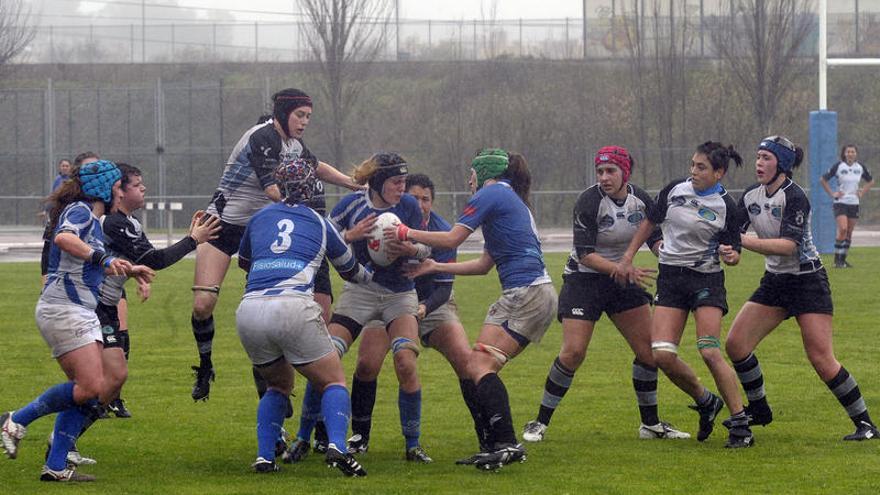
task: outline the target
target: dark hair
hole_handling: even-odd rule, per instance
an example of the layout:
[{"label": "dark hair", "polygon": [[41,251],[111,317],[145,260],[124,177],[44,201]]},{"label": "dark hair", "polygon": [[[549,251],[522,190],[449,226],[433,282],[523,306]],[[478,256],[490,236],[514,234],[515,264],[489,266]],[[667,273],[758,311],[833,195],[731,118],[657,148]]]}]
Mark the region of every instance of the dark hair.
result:
[{"label": "dark hair", "polygon": [[435,186],[431,179],[427,175],[423,174],[413,174],[407,175],[406,182],[406,189],[408,190],[415,186],[421,187],[430,190],[431,199],[433,200],[435,196]]},{"label": "dark hair", "polygon": [[49,232],[53,232],[56,227],[61,213],[67,205],[80,200],[90,201],[82,191],[81,184],[79,178],[79,165],[74,165],[70,173],[71,179],[65,181],[46,198],[43,200],[47,207],[49,219],[49,223],[47,228]]},{"label": "dark hair", "polygon": [[79,154],[75,157],[73,165],[77,168],[81,166],[84,161],[91,158],[97,159],[101,158],[97,154],[91,151],[87,151]]},{"label": "dark hair", "polygon": [[840,161],[846,161],[845,153],[848,148],[853,148],[858,154],[858,149],[856,145],[854,144],[846,144],[841,148],[840,155]]},{"label": "dark hair", "polygon": [[128,186],[131,181],[132,177],[137,176],[143,176],[142,171],[138,168],[129,164],[121,162],[117,162],[116,164],[122,174],[120,188],[123,189]]},{"label": "dark hair", "polygon": [[730,160],[733,160],[736,166],[740,167],[743,162],[742,158],[738,152],[734,149],[733,145],[725,146],[719,142],[708,141],[696,147],[696,153],[706,154],[712,166],[713,170],[722,170],[726,173],[729,167]]},{"label": "dark hair", "polygon": [[305,106],[312,107],[312,100],[306,93],[298,89],[292,88],[287,88],[276,93],[272,96],[273,106],[273,117],[280,126],[287,138],[292,137],[288,128],[288,120],[291,113],[298,108]]},{"label": "dark hair", "polygon": [[72,165],[72,164],[69,159],[65,158],[61,158],[57,163],[57,164],[59,167],[62,163],[66,162],[70,165]]},{"label": "dark hair", "polygon": [[264,114],[260,116],[259,116],[255,124],[256,125],[262,124],[272,119],[273,118],[272,114]]},{"label": "dark hair", "polygon": [[510,180],[512,189],[528,207],[531,208],[529,197],[531,182],[531,175],[525,157],[518,153],[508,152],[509,162],[507,170],[499,177]]}]

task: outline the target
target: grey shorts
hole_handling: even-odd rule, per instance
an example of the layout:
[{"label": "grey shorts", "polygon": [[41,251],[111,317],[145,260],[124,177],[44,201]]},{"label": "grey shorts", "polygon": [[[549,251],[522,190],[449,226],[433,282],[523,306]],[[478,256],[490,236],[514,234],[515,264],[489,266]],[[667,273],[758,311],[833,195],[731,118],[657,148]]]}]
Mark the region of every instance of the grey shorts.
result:
[{"label": "grey shorts", "polygon": [[424,347],[431,347],[428,342],[429,336],[431,333],[443,324],[450,323],[460,324],[460,320],[457,311],[457,306],[452,296],[448,301],[436,309],[419,322],[419,335],[421,342]]},{"label": "grey shorts", "polygon": [[387,325],[403,315],[416,315],[418,308],[418,302],[415,289],[406,292],[394,293],[375,284],[358,284],[346,282],[334,310],[334,315],[340,315],[348,318],[365,327],[372,320],[378,320]]},{"label": "grey shorts", "polygon": [[37,325],[43,338],[51,349],[52,357],[56,358],[79,348],[95,342],[103,342],[100,322],[94,310],[73,304],[48,304],[41,300],[37,303],[35,314]]},{"label": "grey shorts", "polygon": [[545,283],[537,285],[515,288],[504,290],[501,297],[491,306],[483,324],[488,324],[500,326],[530,342],[539,342],[556,316],[558,299],[553,283]]},{"label": "grey shorts", "polygon": [[322,310],[310,295],[282,295],[278,296],[244,297],[236,312],[236,324],[239,337],[252,363],[257,366],[271,363],[283,356],[289,362],[294,365],[304,365],[315,361],[335,351],[325,324],[321,316]]}]

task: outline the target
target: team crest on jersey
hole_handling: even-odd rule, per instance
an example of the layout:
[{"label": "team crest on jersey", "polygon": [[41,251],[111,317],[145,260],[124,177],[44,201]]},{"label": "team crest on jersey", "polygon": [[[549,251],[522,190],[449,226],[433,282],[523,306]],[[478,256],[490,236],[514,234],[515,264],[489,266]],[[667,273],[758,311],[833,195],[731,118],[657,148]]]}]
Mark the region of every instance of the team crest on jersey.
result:
[{"label": "team crest on jersey", "polygon": [[598,224],[599,228],[610,228],[614,223],[614,218],[609,215],[605,214],[599,221]]},{"label": "team crest on jersey", "polygon": [[682,196],[675,196],[669,199],[669,201],[672,206],[680,207],[684,205],[686,203],[686,199]]},{"label": "team crest on jersey", "polygon": [[698,215],[702,218],[709,221],[715,221],[717,218],[717,214],[712,210],[706,207],[700,207],[698,210]]},{"label": "team crest on jersey", "polygon": [[756,203],[750,203],[748,207],[748,212],[752,215],[756,216],[760,214],[761,212],[761,207]]},{"label": "team crest on jersey", "polygon": [[781,206],[777,206],[773,205],[770,211],[771,212],[771,216],[775,218],[781,218],[782,214],[782,210]]},{"label": "team crest on jersey", "polygon": [[627,218],[627,220],[630,224],[635,225],[639,224],[645,217],[644,213],[640,211],[638,211],[631,213]]},{"label": "team crest on jersey", "polygon": [[795,219],[795,224],[799,226],[803,224],[805,219],[804,218],[804,213],[801,209],[796,212]]}]

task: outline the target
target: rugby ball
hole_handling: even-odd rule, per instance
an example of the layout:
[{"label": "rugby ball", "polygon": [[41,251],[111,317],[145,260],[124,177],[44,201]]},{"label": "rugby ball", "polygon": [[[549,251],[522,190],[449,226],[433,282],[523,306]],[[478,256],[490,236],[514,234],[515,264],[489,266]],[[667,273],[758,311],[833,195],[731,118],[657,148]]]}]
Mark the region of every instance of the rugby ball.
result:
[{"label": "rugby ball", "polygon": [[383,267],[391,265],[397,258],[387,253],[387,242],[382,232],[387,228],[395,228],[401,223],[399,218],[394,213],[386,212],[378,216],[374,225],[367,239],[368,253],[374,264]]}]

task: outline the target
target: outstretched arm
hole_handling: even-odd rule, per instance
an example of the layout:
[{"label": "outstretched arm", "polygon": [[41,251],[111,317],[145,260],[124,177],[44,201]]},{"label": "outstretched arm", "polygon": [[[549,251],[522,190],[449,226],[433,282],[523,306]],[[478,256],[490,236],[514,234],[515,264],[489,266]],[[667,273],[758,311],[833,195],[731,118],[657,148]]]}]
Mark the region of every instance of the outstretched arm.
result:
[{"label": "outstretched arm", "polygon": [[434,247],[449,249],[454,249],[461,245],[469,236],[472,231],[460,224],[456,224],[450,231],[424,231],[411,229],[402,223],[395,229],[385,229],[384,234],[386,239],[396,239],[402,241],[414,241]]},{"label": "outstretched arm", "polygon": [[432,259],[428,258],[418,265],[408,265],[403,268],[407,271],[407,276],[414,278],[423,275],[434,273],[447,273],[455,275],[483,275],[489,272],[494,265],[494,260],[487,251],[483,251],[480,257],[476,259],[463,262],[443,263],[438,263]]},{"label": "outstretched arm", "polygon": [[343,173],[332,166],[324,162],[319,162],[315,171],[318,178],[326,182],[355,191],[362,189],[362,186],[355,183],[351,177]]}]

